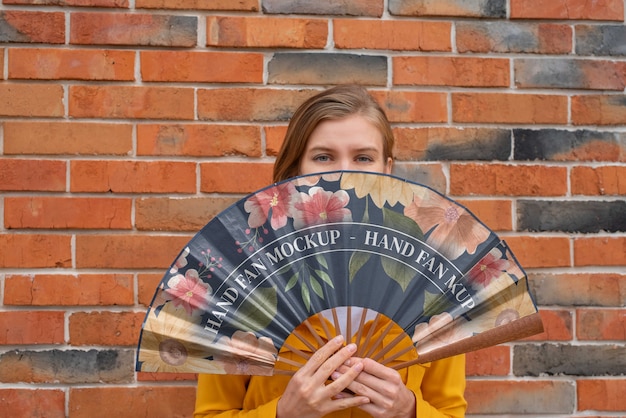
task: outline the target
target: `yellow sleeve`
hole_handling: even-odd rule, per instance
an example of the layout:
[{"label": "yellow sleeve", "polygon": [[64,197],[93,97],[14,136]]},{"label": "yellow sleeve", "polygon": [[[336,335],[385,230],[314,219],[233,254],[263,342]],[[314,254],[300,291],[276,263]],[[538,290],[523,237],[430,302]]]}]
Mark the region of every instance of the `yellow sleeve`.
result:
[{"label": "yellow sleeve", "polygon": [[251,410],[244,410],[244,404],[251,376],[229,375],[219,375],[199,374],[198,381],[194,418],[214,417],[225,418],[235,417],[248,418],[274,418],[276,415],[276,409],[278,398],[272,399]]},{"label": "yellow sleeve", "polygon": [[466,383],[465,374],[465,355],[460,355],[432,362],[424,367],[418,365],[410,367],[407,387],[415,393],[416,399],[416,415],[420,418],[430,418],[449,417],[460,418],[465,416],[467,405],[464,395]]}]

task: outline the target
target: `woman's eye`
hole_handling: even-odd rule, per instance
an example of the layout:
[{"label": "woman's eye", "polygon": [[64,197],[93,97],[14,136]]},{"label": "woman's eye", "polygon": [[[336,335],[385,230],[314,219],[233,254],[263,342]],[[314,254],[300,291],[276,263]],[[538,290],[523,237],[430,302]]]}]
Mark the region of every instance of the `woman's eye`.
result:
[{"label": "woman's eye", "polygon": [[330,160],[329,156],[325,155],[321,155],[314,157],[314,161],[324,162],[328,162]]},{"label": "woman's eye", "polygon": [[368,156],[359,156],[358,158],[357,156],[357,161],[362,162],[372,162],[373,160],[374,159]]}]

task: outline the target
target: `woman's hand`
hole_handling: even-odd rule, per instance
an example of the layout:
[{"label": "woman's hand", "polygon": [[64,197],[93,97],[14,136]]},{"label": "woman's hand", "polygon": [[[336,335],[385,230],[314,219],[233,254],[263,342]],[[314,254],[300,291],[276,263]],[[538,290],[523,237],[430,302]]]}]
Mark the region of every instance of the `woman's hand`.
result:
[{"label": "woman's hand", "polygon": [[376,418],[395,418],[416,417],[416,402],[414,393],[408,389],[402,381],[398,372],[368,358],[363,359],[353,358],[332,375],[333,379],[342,379],[342,373],[347,373],[350,364],[359,363],[363,364],[363,371],[346,387],[357,396],[365,396],[371,401],[359,408]]},{"label": "woman's hand", "polygon": [[349,359],[356,352],[356,347],[353,343],[341,348],[344,339],[340,336],[331,340],[321,348],[315,352],[303,367],[294,374],[278,402],[277,409],[277,418],[290,418],[296,416],[303,418],[317,418],[338,410],[361,406],[370,401],[364,396],[352,396],[348,397],[336,396],[352,383],[364,367],[360,360],[350,360],[350,366],[343,366],[341,376],[327,384],[331,375]]}]

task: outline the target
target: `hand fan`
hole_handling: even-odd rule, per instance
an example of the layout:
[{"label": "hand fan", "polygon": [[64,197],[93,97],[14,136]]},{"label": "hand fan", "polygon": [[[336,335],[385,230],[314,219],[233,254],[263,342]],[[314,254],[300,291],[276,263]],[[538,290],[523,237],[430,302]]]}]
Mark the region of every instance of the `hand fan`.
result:
[{"label": "hand fan", "polygon": [[358,356],[372,358],[397,369],[537,334],[544,328],[529,289],[525,273],[505,243],[464,207],[428,187],[389,175],[358,172],[332,172],[298,177],[269,186],[247,196],[216,216],[184,247],[159,284],[144,321],[138,347],[136,367],[137,371],[265,375],[294,372],[326,341],[339,333],[359,346]]}]

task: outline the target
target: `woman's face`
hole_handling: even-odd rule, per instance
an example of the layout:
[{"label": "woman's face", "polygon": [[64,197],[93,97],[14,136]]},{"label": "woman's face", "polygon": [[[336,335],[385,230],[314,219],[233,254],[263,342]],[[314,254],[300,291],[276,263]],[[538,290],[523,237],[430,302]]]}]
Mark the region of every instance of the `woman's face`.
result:
[{"label": "woman's face", "polygon": [[383,151],[383,136],[374,125],[360,115],[353,115],[345,118],[334,120],[327,120],[319,123],[309,138],[306,147],[299,164],[299,174],[304,175],[319,172],[342,170],[355,170],[391,174],[392,158],[385,158]]}]

